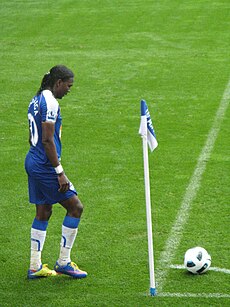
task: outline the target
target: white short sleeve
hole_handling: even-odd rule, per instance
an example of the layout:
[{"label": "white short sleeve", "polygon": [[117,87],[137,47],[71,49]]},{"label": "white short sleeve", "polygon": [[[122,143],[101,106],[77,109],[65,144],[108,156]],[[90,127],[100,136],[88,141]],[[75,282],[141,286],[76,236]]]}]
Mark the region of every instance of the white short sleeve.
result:
[{"label": "white short sleeve", "polygon": [[50,90],[44,90],[42,93],[45,99],[46,105],[46,110],[45,121],[52,122],[56,122],[57,115],[58,115],[59,105],[58,101],[55,98]]}]

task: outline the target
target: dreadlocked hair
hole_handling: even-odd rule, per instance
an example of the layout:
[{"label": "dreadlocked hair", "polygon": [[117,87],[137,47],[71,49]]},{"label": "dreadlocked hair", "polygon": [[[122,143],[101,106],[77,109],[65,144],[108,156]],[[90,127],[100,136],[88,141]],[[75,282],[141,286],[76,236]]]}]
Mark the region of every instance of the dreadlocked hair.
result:
[{"label": "dreadlocked hair", "polygon": [[38,96],[43,90],[44,90],[48,88],[52,88],[57,80],[61,79],[62,81],[66,81],[69,79],[74,77],[74,74],[70,69],[63,65],[57,65],[53,67],[52,67],[49,72],[45,74],[42,80],[41,85],[37,93]]}]

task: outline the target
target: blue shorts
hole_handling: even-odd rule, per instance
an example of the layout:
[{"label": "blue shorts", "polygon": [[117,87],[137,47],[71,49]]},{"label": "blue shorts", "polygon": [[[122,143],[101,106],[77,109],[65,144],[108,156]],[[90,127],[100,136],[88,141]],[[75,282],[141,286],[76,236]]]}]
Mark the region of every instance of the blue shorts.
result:
[{"label": "blue shorts", "polygon": [[59,186],[58,178],[53,167],[45,165],[39,164],[35,161],[31,154],[32,153],[28,153],[25,160],[25,168],[28,175],[28,179],[29,199],[31,203],[39,205],[46,204],[52,205],[56,203],[59,203],[72,197],[78,194],[71,182],[68,191],[64,193],[58,192]]}]

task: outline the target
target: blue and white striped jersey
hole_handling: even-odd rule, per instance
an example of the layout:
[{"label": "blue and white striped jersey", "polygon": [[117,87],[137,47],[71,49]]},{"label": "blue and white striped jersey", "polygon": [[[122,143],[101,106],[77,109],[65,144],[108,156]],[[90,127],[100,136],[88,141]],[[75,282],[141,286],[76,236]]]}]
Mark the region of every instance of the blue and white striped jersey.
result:
[{"label": "blue and white striped jersey", "polygon": [[61,158],[61,125],[62,119],[61,117],[59,103],[55,98],[50,90],[43,90],[40,95],[34,97],[30,103],[28,109],[28,115],[30,134],[30,142],[31,146],[29,151],[32,155],[35,161],[40,164],[51,165],[50,161],[49,161],[44,149],[42,142],[42,122],[51,122],[55,124],[54,140],[59,161]]}]

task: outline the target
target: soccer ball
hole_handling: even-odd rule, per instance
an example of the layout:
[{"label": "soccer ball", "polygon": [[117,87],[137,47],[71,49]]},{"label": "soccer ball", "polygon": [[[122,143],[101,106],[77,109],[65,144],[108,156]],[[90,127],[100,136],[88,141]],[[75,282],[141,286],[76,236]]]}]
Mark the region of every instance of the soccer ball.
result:
[{"label": "soccer ball", "polygon": [[190,272],[194,274],[202,274],[206,272],[209,268],[211,264],[211,257],[205,249],[201,247],[195,247],[187,250],[184,256],[184,265],[186,269]]}]

